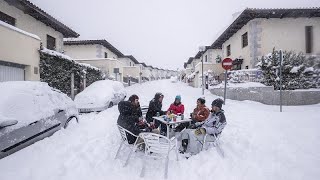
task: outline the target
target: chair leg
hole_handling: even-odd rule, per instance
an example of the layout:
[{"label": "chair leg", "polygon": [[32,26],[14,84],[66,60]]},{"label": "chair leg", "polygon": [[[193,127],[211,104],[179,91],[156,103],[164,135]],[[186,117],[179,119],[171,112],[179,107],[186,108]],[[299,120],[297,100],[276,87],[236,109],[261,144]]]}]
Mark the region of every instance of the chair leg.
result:
[{"label": "chair leg", "polygon": [[115,159],[117,159],[120,151],[124,142],[125,141],[122,141],[118,149],[116,154]]},{"label": "chair leg", "polygon": [[145,172],[146,160],[145,161],[146,157],[144,157],[143,160],[143,164],[140,174],[141,179],[143,177],[144,177]]},{"label": "chair leg", "polygon": [[217,149],[217,151],[224,159],[224,152],[220,146],[218,139],[217,139],[215,144]]},{"label": "chair leg", "polygon": [[168,153],[168,157],[167,155],[165,162],[165,167],[164,178],[167,179],[168,177],[168,168],[169,156],[168,158],[169,154]]},{"label": "chair leg", "polygon": [[130,158],[133,151],[135,151],[136,147],[135,145],[134,147],[130,149],[130,152],[128,156],[124,165],[124,167],[128,165],[129,161]]}]

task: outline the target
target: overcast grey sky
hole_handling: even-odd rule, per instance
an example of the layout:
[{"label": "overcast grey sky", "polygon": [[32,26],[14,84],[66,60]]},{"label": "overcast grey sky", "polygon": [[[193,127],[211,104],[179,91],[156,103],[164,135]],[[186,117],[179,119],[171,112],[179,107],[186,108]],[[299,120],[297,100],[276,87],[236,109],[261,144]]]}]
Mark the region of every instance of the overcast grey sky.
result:
[{"label": "overcast grey sky", "polygon": [[190,56],[194,56],[198,52],[199,46],[211,45],[220,31],[229,24],[232,18],[232,14],[240,11],[247,7],[254,8],[285,8],[308,7],[320,7],[320,0],[29,0],[80,34],[80,39],[105,39],[126,55],[132,55],[139,61],[156,67],[174,69],[179,68],[183,68],[183,64]]}]

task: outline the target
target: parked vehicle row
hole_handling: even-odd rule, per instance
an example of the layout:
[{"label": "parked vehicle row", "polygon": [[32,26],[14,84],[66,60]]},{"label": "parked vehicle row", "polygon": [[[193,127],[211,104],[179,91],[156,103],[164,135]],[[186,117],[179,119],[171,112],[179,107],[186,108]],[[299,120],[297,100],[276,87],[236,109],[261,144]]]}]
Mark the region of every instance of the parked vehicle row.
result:
[{"label": "parked vehicle row", "polygon": [[46,137],[50,136],[57,131],[63,128],[67,128],[70,123],[78,122],[78,113],[83,112],[102,111],[117,104],[127,96],[123,85],[119,82],[107,80],[102,80],[94,83],[89,86],[82,92],[76,96],[74,101],[65,94],[58,90],[51,87],[46,83],[42,82],[18,81],[4,82],[0,82],[0,159],[5,157]]}]

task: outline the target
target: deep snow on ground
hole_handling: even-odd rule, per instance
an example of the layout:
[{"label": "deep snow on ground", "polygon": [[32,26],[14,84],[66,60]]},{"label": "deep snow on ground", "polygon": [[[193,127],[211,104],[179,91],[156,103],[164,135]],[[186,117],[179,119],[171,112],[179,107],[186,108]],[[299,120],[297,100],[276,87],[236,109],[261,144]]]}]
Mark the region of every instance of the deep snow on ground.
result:
[{"label": "deep snow on ground", "polygon": [[[320,130],[320,117],[319,112],[320,104],[308,106],[288,107],[283,107],[284,112],[280,113],[278,106],[270,106],[250,101],[236,101],[228,100],[223,108],[225,112],[228,123],[221,137],[221,146],[225,153],[225,158],[220,157],[214,147],[188,159],[181,158],[175,162],[174,153],[170,153],[169,172],[169,179],[245,179],[319,179],[320,175]],[[70,180],[74,179],[81,180],[93,179],[97,180],[108,179],[141,179],[139,175],[142,167],[141,152],[135,153],[127,167],[122,167],[129,149],[121,152],[119,159],[113,160],[120,143],[120,136],[116,126],[118,111],[116,106],[98,114],[94,113],[81,115],[79,124],[74,125],[68,129],[59,131],[52,136],[22,150],[10,156],[0,160],[0,180],[26,179],[39,180]],[[195,105],[197,98],[201,96],[201,89],[192,88],[182,83],[171,83],[169,79],[145,83],[141,85],[137,84],[127,88],[129,97],[133,92],[140,96],[141,105],[147,105],[157,91],[165,94],[163,108],[166,109],[174,99],[175,95],[180,94],[185,105],[187,113],[191,112]],[[144,179],[163,179],[164,162],[149,160]],[[216,97],[206,91],[205,97],[209,106]]]}]

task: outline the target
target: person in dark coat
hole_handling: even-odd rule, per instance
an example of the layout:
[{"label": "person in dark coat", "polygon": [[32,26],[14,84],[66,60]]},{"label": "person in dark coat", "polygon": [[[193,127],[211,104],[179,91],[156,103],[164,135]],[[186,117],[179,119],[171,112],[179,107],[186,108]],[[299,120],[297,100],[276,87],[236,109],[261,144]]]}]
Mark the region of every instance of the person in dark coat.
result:
[{"label": "person in dark coat", "polygon": [[133,104],[133,115],[136,115],[141,118],[142,117],[142,113],[139,101],[139,97],[138,96],[134,94],[135,95],[133,95],[129,97],[129,101]]},{"label": "person in dark coat", "polygon": [[[132,95],[129,99],[128,101],[121,101],[118,105],[118,109],[120,113],[120,114],[117,121],[118,125],[119,125],[124,128],[136,135],[139,135],[140,132],[144,131],[149,131],[149,127],[145,126],[141,118],[140,117],[142,116],[141,109],[139,105],[139,97],[136,95]],[[127,134],[129,144],[133,144],[136,140],[136,137],[132,136],[131,134]]]},{"label": "person in dark coat", "polygon": [[[153,99],[150,101],[148,110],[146,116],[146,118],[147,122],[152,124],[153,122],[153,117],[157,115],[158,112],[161,117],[161,115],[165,115],[167,113],[164,111],[162,111],[162,103],[164,96],[162,93],[156,93]],[[155,125],[154,123],[155,128],[158,128],[161,123],[161,132],[162,134],[166,132],[166,125],[162,123],[158,122],[160,121],[155,121]]]}]

